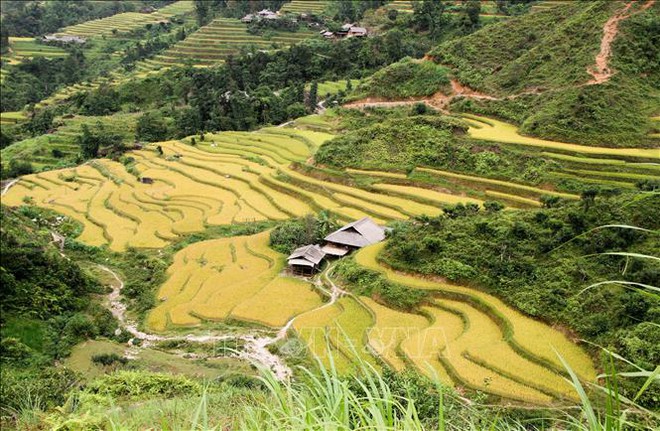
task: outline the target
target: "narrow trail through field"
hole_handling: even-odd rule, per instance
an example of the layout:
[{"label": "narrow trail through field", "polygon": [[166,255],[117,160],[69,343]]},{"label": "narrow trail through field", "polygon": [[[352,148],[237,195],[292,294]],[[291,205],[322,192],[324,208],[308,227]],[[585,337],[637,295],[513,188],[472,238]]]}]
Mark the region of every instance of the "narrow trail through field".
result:
[{"label": "narrow trail through field", "polygon": [[614,73],[609,66],[609,62],[612,52],[611,46],[617,35],[619,23],[624,20],[635,14],[643,11],[651,7],[655,2],[655,0],[648,0],[636,12],[628,13],[630,9],[635,3],[631,1],[609,19],[608,19],[603,28],[603,37],[601,41],[600,50],[595,60],[595,64],[589,67],[586,71],[594,78],[586,83],[588,85],[601,84],[608,81]]},{"label": "narrow trail through field", "polygon": [[244,350],[236,354],[237,357],[270,369],[280,381],[291,377],[291,370],[280,357],[270,352],[266,347],[280,339],[276,337],[269,337],[253,335],[199,335],[189,334],[182,336],[167,336],[148,333],[139,330],[136,323],[127,319],[126,314],[126,307],[120,299],[121,291],[124,287],[124,283],[116,272],[105,266],[99,265],[100,269],[111,274],[115,281],[112,285],[112,291],[108,296],[108,307],[113,315],[132,336],[141,340],[140,348],[145,348],[155,342],[161,341],[182,340],[198,343],[203,343],[233,340],[245,342]]},{"label": "narrow trail through field", "polygon": [[[273,336],[264,336],[256,334],[238,335],[231,334],[217,335],[199,335],[189,334],[181,336],[167,336],[144,332],[139,330],[136,322],[129,320],[126,316],[127,307],[121,300],[121,292],[124,286],[124,282],[115,271],[103,265],[98,265],[99,269],[108,273],[113,277],[114,281],[111,285],[112,290],[107,296],[108,301],[107,306],[113,315],[120,323],[123,328],[135,338],[142,340],[139,348],[129,348],[126,355],[134,357],[141,348],[147,348],[155,342],[177,340],[183,340],[195,343],[202,343],[235,340],[244,342],[244,349],[234,356],[252,363],[270,369],[279,380],[285,380],[291,377],[292,373],[290,369],[279,356],[270,352],[267,347],[284,339],[296,318],[304,314],[312,313],[333,305],[338,299],[347,293],[333,283],[328,274],[332,272],[335,266],[328,268],[322,275],[332,289],[328,292],[319,285],[315,286],[329,296],[329,301],[318,307],[292,318]],[[321,284],[320,278],[317,283]]]},{"label": "narrow trail through field", "polygon": [[10,181],[4,185],[0,194],[0,196],[5,195],[13,185],[15,185],[19,180],[19,178],[18,178]]}]

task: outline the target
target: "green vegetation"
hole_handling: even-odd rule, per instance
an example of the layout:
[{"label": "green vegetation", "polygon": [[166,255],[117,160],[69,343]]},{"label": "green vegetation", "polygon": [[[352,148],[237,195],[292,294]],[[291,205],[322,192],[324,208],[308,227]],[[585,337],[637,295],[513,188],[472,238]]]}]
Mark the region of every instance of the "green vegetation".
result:
[{"label": "green vegetation", "polygon": [[658,9],[658,4],[645,11],[636,11],[640,4],[633,4],[632,15],[620,22],[617,36],[613,43],[609,67],[615,71],[611,79],[597,85],[585,85],[591,80],[589,73],[599,49],[605,21],[624,5],[614,2],[571,2],[547,10],[511,19],[506,24],[489,27],[464,38],[442,44],[429,53],[437,63],[450,66],[460,83],[492,95],[517,97],[498,100],[459,100],[453,104],[454,109],[497,116],[520,124],[523,133],[566,142],[615,147],[648,146],[653,145],[647,135],[651,128],[650,117],[660,102],[657,86],[657,46],[649,45],[657,25],[654,15]]},{"label": "green vegetation", "polygon": [[380,70],[374,74],[366,85],[367,89],[366,91],[369,96],[382,97],[388,99],[398,99],[412,97],[429,96],[443,89],[447,89],[449,82],[446,69],[431,62],[421,61],[416,61],[410,58],[405,58],[400,61]]}]

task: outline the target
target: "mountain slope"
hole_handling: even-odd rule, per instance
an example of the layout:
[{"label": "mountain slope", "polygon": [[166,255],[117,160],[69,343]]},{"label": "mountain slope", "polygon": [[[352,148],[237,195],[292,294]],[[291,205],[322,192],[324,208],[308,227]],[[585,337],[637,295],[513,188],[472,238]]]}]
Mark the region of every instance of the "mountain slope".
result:
[{"label": "mountain slope", "polygon": [[521,124],[521,132],[546,138],[591,145],[622,146],[658,146],[657,139],[652,137],[653,127],[650,117],[660,111],[658,33],[660,22],[659,6],[652,1],[644,2],[574,2],[487,27],[469,36],[439,45],[428,54],[436,62],[451,67],[455,77],[463,84],[491,95],[493,99],[463,100],[453,103],[455,109],[497,116]]}]

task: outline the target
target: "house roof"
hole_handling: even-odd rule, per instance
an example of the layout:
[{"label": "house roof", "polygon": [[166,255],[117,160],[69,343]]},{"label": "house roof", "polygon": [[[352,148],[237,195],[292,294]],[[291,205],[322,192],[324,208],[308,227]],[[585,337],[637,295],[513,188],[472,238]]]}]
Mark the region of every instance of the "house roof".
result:
[{"label": "house roof", "polygon": [[362,247],[382,241],[385,237],[385,230],[368,217],[366,217],[349,224],[326,236],[325,240],[332,243],[346,245],[354,247]]},{"label": "house roof", "polygon": [[349,34],[356,35],[366,35],[367,33],[367,32],[366,28],[360,27],[351,27],[349,30]]},{"label": "house roof", "polygon": [[349,249],[348,248],[328,243],[330,244],[327,244],[322,247],[322,251],[327,255],[338,256],[342,256],[346,255],[349,251]]},{"label": "house roof", "polygon": [[289,264],[293,264],[297,265],[302,263],[293,263],[302,260],[303,260],[314,265],[318,264],[325,256],[325,254],[318,245],[308,245],[301,247],[297,248],[288,258]]}]

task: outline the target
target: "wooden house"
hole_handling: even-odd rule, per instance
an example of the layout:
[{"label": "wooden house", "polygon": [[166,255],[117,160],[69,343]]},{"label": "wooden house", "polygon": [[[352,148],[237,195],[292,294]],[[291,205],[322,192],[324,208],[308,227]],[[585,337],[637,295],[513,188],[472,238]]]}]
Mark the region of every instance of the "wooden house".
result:
[{"label": "wooden house", "polygon": [[385,229],[377,224],[370,217],[366,217],[349,224],[333,232],[324,238],[326,242],[322,249],[325,254],[338,257],[346,255],[353,250],[377,243],[385,239]]},{"label": "wooden house", "polygon": [[319,270],[321,262],[326,255],[318,245],[307,245],[296,249],[287,259],[289,267],[294,274],[303,275],[311,275]]}]

